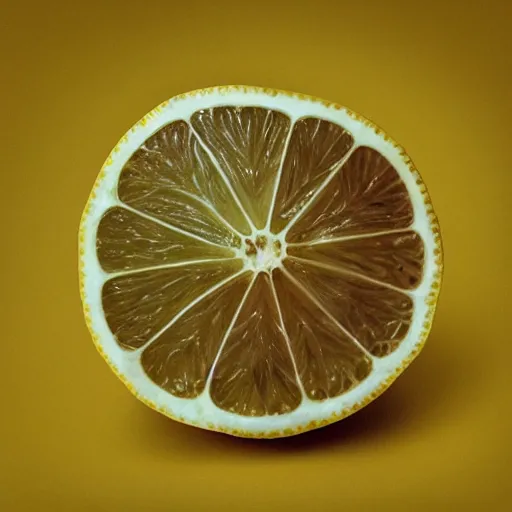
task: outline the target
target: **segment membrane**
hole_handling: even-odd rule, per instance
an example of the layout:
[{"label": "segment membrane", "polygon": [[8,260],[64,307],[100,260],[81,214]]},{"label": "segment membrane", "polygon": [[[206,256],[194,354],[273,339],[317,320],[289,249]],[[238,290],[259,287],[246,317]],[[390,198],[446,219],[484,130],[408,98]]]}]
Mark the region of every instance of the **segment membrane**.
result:
[{"label": "segment membrane", "polygon": [[373,233],[380,231],[409,227],[413,221],[413,208],[406,188],[395,168],[378,152],[368,147],[358,147],[340,170],[322,191],[313,203],[290,229],[287,235],[287,242],[304,242],[358,234]]},{"label": "segment membrane", "polygon": [[301,392],[296,380],[296,376],[286,340],[281,329],[275,299],[272,291],[269,274],[259,272],[247,297],[230,334],[227,339],[213,372],[210,393],[215,404],[222,409],[245,416],[260,416],[285,413],[297,408],[301,401]]},{"label": "segment membrane", "polygon": [[290,125],[290,119],[282,113],[259,107],[238,107],[226,106],[197,111],[191,118],[191,124],[215,157],[256,228],[261,230],[266,225],[268,213],[273,194],[275,180],[280,165],[286,138]]},{"label": "segment membrane", "polygon": [[392,233],[361,238],[343,240],[307,245],[287,246],[288,255],[323,263],[362,274],[373,279],[404,289],[414,289],[422,279],[424,260],[424,245],[420,236],[414,230],[398,233]]},{"label": "segment membrane", "polygon": [[307,396],[313,400],[320,400],[337,396],[353,388],[368,376],[372,368],[372,362],[358,346],[280,270],[277,269],[272,273],[283,319],[298,372]]},{"label": "segment membrane", "polygon": [[243,265],[241,260],[236,259],[215,263],[192,264],[179,267],[153,270],[116,277],[106,282],[102,291],[102,304],[107,322],[119,345],[126,349],[135,349],[141,347],[169,323],[172,318],[201,294],[231,275],[241,270]]},{"label": "segment membrane", "polygon": [[[109,279],[102,288],[102,303],[107,323],[120,347],[129,350],[142,348],[141,365],[150,379],[167,392],[184,399],[198,398],[209,382],[211,399],[220,409],[241,415],[254,417],[291,412],[301,404],[302,388],[311,400],[319,401],[342,395],[362,382],[373,370],[370,354],[381,358],[393,352],[408,333],[413,313],[413,299],[393,288],[414,289],[421,281],[425,250],[420,236],[409,228],[413,221],[413,210],[406,187],[392,165],[374,149],[360,146],[348,157],[355,141],[350,133],[332,122],[314,118],[298,119],[290,135],[291,121],[284,113],[259,107],[222,106],[194,112],[189,125],[184,121],[173,122],[152,135],[129,159],[120,175],[117,191],[119,199],[131,208],[176,227],[200,239],[167,228],[119,206],[106,211],[97,230],[97,256],[105,272],[138,271]],[[264,229],[269,219],[273,234],[287,229],[287,257],[283,263],[286,270],[235,275],[243,269],[242,259],[231,259],[244,242],[257,253],[258,242],[247,238],[252,231],[245,213],[257,229]],[[333,178],[308,207],[308,202],[334,172]],[[319,307],[299,285],[303,285],[323,307]],[[150,269],[175,263],[180,266]]]},{"label": "segment membrane", "polygon": [[120,176],[118,187],[119,199],[133,208],[213,242],[229,246],[240,246],[240,239],[224,221],[243,234],[250,234],[250,229],[242,213],[234,201],[222,178],[208,156],[184,121],[176,121],[162,128],[148,139],[132,156],[126,164]]},{"label": "segment membrane", "polygon": [[204,390],[207,378],[226,331],[252,278],[252,273],[247,272],[227,283],[197,303],[183,315],[168,329],[144,350],[141,359],[141,363],[147,375],[158,385],[173,395],[183,398],[195,398]]},{"label": "segment membrane", "polygon": [[304,118],[297,121],[294,126],[284,163],[272,217],[271,229],[275,234],[285,228],[288,223],[304,206],[327,176],[338,166],[353,144],[353,137],[341,127],[331,122],[315,118]]},{"label": "segment membrane", "polygon": [[379,357],[386,356],[395,350],[406,335],[411,323],[413,312],[413,300],[407,295],[384,286],[369,282],[352,275],[325,268],[319,268],[303,261],[298,261],[292,258],[288,258],[284,262],[285,267],[326,309],[355,339],[373,355]]},{"label": "segment membrane", "polygon": [[191,260],[198,260],[214,258],[228,258],[234,256],[234,250],[209,244],[166,228],[157,223],[142,217],[121,207],[114,207],[107,211],[102,218],[98,227],[96,244],[98,259],[103,269],[107,272],[117,272],[125,270],[135,270],[154,266]]}]

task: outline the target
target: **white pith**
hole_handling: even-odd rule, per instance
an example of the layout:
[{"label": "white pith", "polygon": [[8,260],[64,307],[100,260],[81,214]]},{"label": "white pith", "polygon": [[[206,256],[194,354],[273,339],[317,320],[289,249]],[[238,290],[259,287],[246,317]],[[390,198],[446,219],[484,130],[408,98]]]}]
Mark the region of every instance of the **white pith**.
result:
[{"label": "white pith", "polygon": [[[264,271],[268,272],[275,268],[280,267],[285,251],[286,244],[280,241],[280,237],[274,235],[263,230],[256,233],[256,236],[250,237],[249,239],[256,249],[256,254],[252,255],[241,250],[245,268],[251,269],[256,272]],[[258,239],[262,240],[263,236],[265,240],[265,245],[262,247],[258,247],[257,244]]]},{"label": "white pith", "polygon": [[[83,281],[84,303],[89,309],[91,326],[105,355],[140,395],[173,416],[195,425],[224,430],[241,431],[257,434],[268,431],[294,430],[313,421],[319,422],[352,407],[380,388],[385,381],[394,374],[417,347],[429,309],[427,298],[432,290],[436,275],[439,270],[435,255],[436,242],[422,192],[398,148],[377,134],[373,128],[349,115],[347,111],[336,109],[308,99],[301,99],[282,93],[271,95],[261,91],[233,90],[228,93],[212,90],[200,92],[170,101],[147,117],[144,125],[140,123],[130,130],[112,153],[104,168],[105,174],[90,202],[88,214],[82,219]],[[313,116],[339,124],[351,133],[356,142],[344,160],[345,162],[357,146],[365,145],[376,149],[390,162],[399,173],[408,190],[414,209],[414,223],[411,228],[422,236],[425,247],[425,262],[422,281],[416,289],[407,293],[414,301],[414,312],[409,332],[396,351],[382,359],[373,357],[373,370],[370,376],[352,390],[338,397],[319,402],[308,399],[304,394],[301,406],[289,413],[280,415],[256,417],[241,416],[219,409],[210,398],[208,388],[198,398],[190,400],[178,398],[163,390],[149,379],[139,362],[141,352],[152,340],[142,348],[131,352],[121,349],[108,327],[102,308],[101,292],[104,282],[114,276],[103,271],[96,256],[96,233],[99,222],[105,211],[114,206],[125,206],[117,196],[117,184],[121,170],[134,151],[142,145],[146,139],[165,125],[177,120],[189,121],[191,115],[197,110],[224,105],[259,106],[281,111],[290,117],[292,123],[301,117]],[[261,230],[254,230],[250,237],[242,236],[242,247],[234,249],[234,257],[244,260],[244,268],[255,272],[268,271],[280,265],[286,254],[285,236],[290,225],[277,235],[271,233],[268,225]],[[246,253],[245,238],[254,242],[258,236],[266,236],[267,245],[253,256]],[[312,197],[308,204],[314,201],[319,192],[328,183],[329,177]],[[281,255],[276,255],[273,248],[276,241],[280,243]],[[204,294],[188,305],[187,310],[202,299]],[[157,222],[167,225],[151,217],[135,212]],[[299,211],[292,223],[301,215]],[[174,318],[167,328],[178,318]]]}]

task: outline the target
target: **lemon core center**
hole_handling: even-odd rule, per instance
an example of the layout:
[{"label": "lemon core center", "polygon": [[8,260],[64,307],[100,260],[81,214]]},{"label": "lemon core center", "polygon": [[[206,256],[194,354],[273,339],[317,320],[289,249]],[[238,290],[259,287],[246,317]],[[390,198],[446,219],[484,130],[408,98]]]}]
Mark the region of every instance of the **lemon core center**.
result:
[{"label": "lemon core center", "polygon": [[277,267],[280,266],[284,253],[281,241],[271,235],[258,233],[256,235],[245,239],[245,259],[249,267],[256,272],[268,272]]}]

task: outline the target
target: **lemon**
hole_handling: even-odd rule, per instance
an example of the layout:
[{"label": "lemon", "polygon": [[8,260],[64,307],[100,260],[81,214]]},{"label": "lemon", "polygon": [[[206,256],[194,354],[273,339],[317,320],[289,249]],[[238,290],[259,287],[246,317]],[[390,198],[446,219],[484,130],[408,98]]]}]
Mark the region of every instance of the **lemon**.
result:
[{"label": "lemon", "polygon": [[440,229],[425,186],[405,151],[371,122],[343,107],[303,95],[252,87],[230,86],[195,91],[169,100],[150,112],[121,139],[101,169],[80,224],[80,286],[86,320],[97,348],[118,376],[140,400],[171,418],[200,427],[246,437],[277,437],[300,433],[338,420],[362,408],[386,389],[421,350],[432,324],[442,273]]}]

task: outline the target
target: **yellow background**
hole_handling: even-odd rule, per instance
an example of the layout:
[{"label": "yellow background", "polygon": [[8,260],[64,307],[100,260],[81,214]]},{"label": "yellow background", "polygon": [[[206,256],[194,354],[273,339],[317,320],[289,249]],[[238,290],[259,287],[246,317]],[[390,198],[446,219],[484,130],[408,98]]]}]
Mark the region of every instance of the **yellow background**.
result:
[{"label": "yellow background", "polygon": [[[3,2],[0,33],[1,71],[1,311],[3,348],[0,360],[2,394],[0,432],[0,509],[7,511],[43,510],[66,511],[338,510],[506,510],[512,456],[510,411],[511,317],[510,298],[512,58],[511,5],[509,1],[387,2],[199,2],[181,2],[69,2]],[[96,353],[82,318],[77,275],[77,231],[81,212],[98,171],[111,148],[132,124],[163,100],[194,88],[233,83],[268,86],[307,93],[342,103],[377,122],[406,148],[428,184],[441,224],[445,251],[445,279],[433,331],[422,355],[382,398],[354,416],[328,428],[287,440],[263,442],[236,439],[179,425],[146,408],[132,397]]]}]

